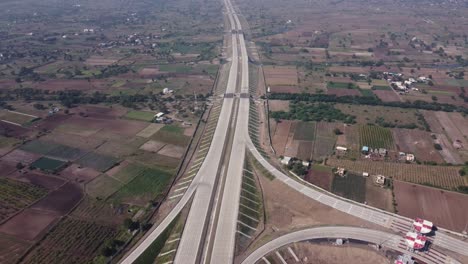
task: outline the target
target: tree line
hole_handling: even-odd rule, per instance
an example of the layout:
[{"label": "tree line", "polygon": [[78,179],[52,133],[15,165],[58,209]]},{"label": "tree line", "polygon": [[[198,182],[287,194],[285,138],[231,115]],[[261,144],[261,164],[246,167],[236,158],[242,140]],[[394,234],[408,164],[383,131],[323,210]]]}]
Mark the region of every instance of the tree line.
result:
[{"label": "tree line", "polygon": [[[317,102],[340,103],[362,105],[382,106],[406,108],[437,111],[451,112],[455,112],[457,111],[468,115],[468,108],[444,103],[432,102],[428,102],[419,100],[400,102],[385,102],[376,97],[360,96],[341,96],[322,94],[294,93],[273,93],[268,95],[268,99],[279,100],[289,100],[299,102]],[[263,100],[266,96],[262,96]]]}]

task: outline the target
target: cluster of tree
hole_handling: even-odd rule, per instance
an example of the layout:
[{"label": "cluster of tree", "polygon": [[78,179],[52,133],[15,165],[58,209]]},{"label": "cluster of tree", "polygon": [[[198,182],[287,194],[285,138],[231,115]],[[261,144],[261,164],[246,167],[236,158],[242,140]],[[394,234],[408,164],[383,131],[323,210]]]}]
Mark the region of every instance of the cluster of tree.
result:
[{"label": "cluster of tree", "polygon": [[377,117],[375,121],[376,124],[383,127],[394,128],[399,128],[414,129],[419,127],[417,125],[413,123],[405,124],[397,124],[390,122],[386,121],[383,117]]},{"label": "cluster of tree", "polygon": [[[8,101],[12,101],[22,99],[28,102],[33,101],[58,101],[64,106],[70,108],[82,104],[97,104],[101,103],[120,104],[123,106],[131,108],[135,108],[136,104],[149,102],[158,104],[159,110],[165,112],[160,108],[165,108],[165,102],[172,102],[178,100],[187,100],[189,101],[194,100],[194,95],[189,95],[185,96],[179,95],[173,97],[162,97],[157,94],[136,94],[132,95],[126,94],[113,95],[97,92],[90,94],[77,90],[55,91],[42,90],[30,88],[22,88],[20,89],[0,91],[0,108],[9,108]],[[198,94],[196,99],[199,101],[204,101],[210,95]],[[44,105],[37,103],[33,106],[37,109],[44,109]]]},{"label": "cluster of tree", "polygon": [[414,101],[396,102],[382,102],[378,97],[362,96],[340,96],[323,94],[293,93],[273,93],[268,96],[269,99],[280,100],[290,100],[298,102],[300,101],[307,102],[330,102],[351,104],[383,106],[419,109],[437,111],[454,112],[456,111],[468,114],[468,108],[463,107],[450,104],[434,102],[429,102],[418,100]]},{"label": "cluster of tree", "polygon": [[99,74],[95,75],[96,78],[101,78],[99,79],[115,76],[126,73],[130,71],[130,69],[128,66],[124,65],[110,65],[103,69]]},{"label": "cluster of tree", "polygon": [[329,122],[336,121],[342,121],[346,123],[355,123],[355,116],[348,115],[335,108],[332,104],[320,103],[305,103],[299,102],[291,104],[289,112],[281,111],[275,111],[270,113],[271,117],[275,119],[293,119],[305,121],[325,121]]}]

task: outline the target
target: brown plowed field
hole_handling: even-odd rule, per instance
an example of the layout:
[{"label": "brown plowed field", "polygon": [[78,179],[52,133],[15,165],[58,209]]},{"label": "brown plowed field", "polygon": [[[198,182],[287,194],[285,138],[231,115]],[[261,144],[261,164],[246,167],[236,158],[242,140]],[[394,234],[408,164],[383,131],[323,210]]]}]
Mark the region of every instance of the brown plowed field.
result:
[{"label": "brown plowed field", "polygon": [[397,101],[401,101],[399,96],[393,91],[387,90],[373,90],[372,92],[380,99],[385,102]]},{"label": "brown plowed field", "polygon": [[468,196],[461,194],[437,189],[398,181],[394,181],[394,190],[399,214],[412,218],[420,217],[433,222],[437,226],[446,228],[454,231],[461,232],[465,230],[468,217]]},{"label": "brown plowed field", "polygon": [[68,183],[60,188],[50,193],[44,198],[37,203],[32,206],[31,208],[40,210],[51,211],[55,212],[59,215],[64,215],[70,211],[81,199],[83,195],[82,190],[76,185],[72,183]]},{"label": "brown plowed field", "polygon": [[443,163],[444,161],[442,157],[437,150],[434,149],[434,144],[432,138],[428,132],[417,129],[402,129],[396,128],[392,129],[393,135],[395,142],[398,151],[415,154],[416,159],[422,161],[433,161],[439,163]]},{"label": "brown plowed field", "polygon": [[268,101],[269,105],[269,110],[272,111],[285,111],[285,112],[289,111],[289,101],[283,100],[270,100]]},{"label": "brown plowed field", "polygon": [[23,127],[0,121],[0,135],[8,137],[12,137],[17,138],[26,137],[30,134],[31,130]]},{"label": "brown plowed field", "polygon": [[59,215],[57,213],[31,209],[27,209],[12,218],[4,224],[0,226],[0,232],[30,241],[35,239],[40,233],[58,219]]},{"label": "brown plowed field", "polygon": [[54,129],[61,124],[62,124],[63,121],[71,117],[72,117],[72,115],[58,114],[53,114],[55,115],[48,116],[40,121],[34,124],[34,127],[40,130],[52,130]]},{"label": "brown plowed field", "polygon": [[10,162],[14,164],[20,162],[24,165],[28,165],[41,157],[41,155],[29,152],[24,151],[19,149],[16,149],[1,158],[4,161]]},{"label": "brown plowed field", "polygon": [[299,145],[297,153],[297,158],[301,159],[302,160],[309,160],[311,157],[313,149],[313,146],[314,142],[312,141],[298,141],[299,143]]},{"label": "brown plowed field", "polygon": [[276,128],[273,132],[272,130],[273,140],[273,147],[275,150],[278,156],[283,155],[284,155],[285,148],[288,140],[289,132],[292,122],[287,120],[282,120],[276,124]]},{"label": "brown plowed field", "polygon": [[0,235],[0,263],[5,264],[12,264],[17,263],[17,261],[22,255],[30,245],[29,244],[25,242],[19,241],[19,239],[10,239],[6,237],[1,237]]},{"label": "brown plowed field", "polygon": [[183,147],[178,146],[170,144],[166,144],[161,150],[159,150],[158,154],[170,157],[177,158],[181,158],[183,155],[185,151],[185,148]]},{"label": "brown plowed field", "polygon": [[73,90],[89,91],[90,90],[102,90],[106,89],[106,82],[101,80],[92,80],[89,82],[86,80],[47,80],[47,81],[35,83],[33,88],[38,89],[54,91]]},{"label": "brown plowed field", "polygon": [[281,86],[273,85],[275,86],[270,86],[270,92],[273,93],[299,93],[303,90],[299,87],[297,86]]},{"label": "brown plowed field", "polygon": [[291,85],[296,86],[298,83],[298,75],[297,70],[295,67],[291,67],[275,66],[277,67],[270,66],[266,66],[262,69],[264,69],[264,73],[267,85]]},{"label": "brown plowed field", "polygon": [[53,177],[47,176],[39,172],[33,172],[29,171],[25,173],[19,172],[17,171],[7,176],[9,177],[9,178],[20,181],[43,187],[49,190],[53,190],[59,187],[65,183],[65,181],[57,177]]},{"label": "brown plowed field", "polygon": [[72,164],[72,165],[68,167],[59,174],[70,180],[80,183],[88,182],[100,175],[100,172],[97,171],[93,169],[85,167],[82,167],[77,164]]},{"label": "brown plowed field", "polygon": [[317,170],[313,168],[311,169],[310,169],[308,174],[303,179],[317,186],[329,191],[331,190],[331,185],[333,177],[331,171]]}]

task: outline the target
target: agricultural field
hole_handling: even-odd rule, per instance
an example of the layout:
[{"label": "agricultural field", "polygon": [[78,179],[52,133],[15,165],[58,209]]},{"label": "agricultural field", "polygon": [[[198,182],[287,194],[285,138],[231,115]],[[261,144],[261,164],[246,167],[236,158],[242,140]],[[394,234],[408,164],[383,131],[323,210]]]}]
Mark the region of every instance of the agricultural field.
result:
[{"label": "agricultural field", "polygon": [[22,255],[30,245],[26,242],[17,240],[10,239],[12,238],[0,236],[0,262],[6,264],[13,264],[17,262]]},{"label": "agricultural field", "polygon": [[89,167],[99,171],[105,171],[112,167],[113,166],[118,162],[118,159],[114,157],[93,152],[90,152],[75,162],[85,167]]},{"label": "agricultural field", "polygon": [[434,133],[438,143],[442,146],[441,154],[447,162],[458,164],[468,161],[468,118],[459,113],[435,112],[433,111],[422,111],[423,114],[429,126],[432,133]]},{"label": "agricultural field", "polygon": [[8,122],[22,126],[27,125],[34,121],[40,119],[36,116],[35,116],[27,114],[14,111],[2,110],[4,111],[0,111],[0,120],[6,122],[4,121]]},{"label": "agricultural field", "polygon": [[303,179],[317,186],[326,190],[331,191],[331,185],[334,178],[333,176],[332,169],[329,167],[314,164],[307,175]]},{"label": "agricultural field", "polygon": [[31,167],[40,169],[40,170],[48,172],[53,172],[57,171],[61,168],[66,164],[66,162],[59,160],[54,159],[46,157],[42,157],[40,158],[31,164]]},{"label": "agricultural field", "polygon": [[367,146],[370,148],[379,148],[394,149],[394,142],[392,133],[390,129],[378,126],[372,125],[364,125],[359,127],[359,141],[361,146]]},{"label": "agricultural field", "polygon": [[440,164],[444,162],[443,158],[440,154],[434,147],[434,140],[429,132],[424,131],[415,129],[412,130],[408,129],[400,129],[396,128],[392,129],[393,137],[395,141],[396,150],[401,151],[406,153],[410,153],[414,154],[416,159],[423,162],[435,162]]},{"label": "agricultural field", "polygon": [[335,167],[342,167],[350,171],[361,173],[366,172],[373,174],[380,174],[397,180],[432,186],[452,190],[462,186],[468,185],[465,179],[458,174],[460,167],[454,166],[433,166],[384,162],[369,161],[365,160],[361,161],[354,161],[343,159],[329,158],[327,161],[327,165]]},{"label": "agricultural field", "polygon": [[160,200],[163,193],[167,187],[169,182],[172,177],[170,173],[160,170],[143,167],[132,168],[132,175],[135,175],[134,178],[125,185],[114,194],[111,197],[112,200],[118,201],[121,203],[126,203],[143,206],[148,202],[146,201],[153,199]]},{"label": "agricultural field", "polygon": [[414,128],[424,129],[423,125],[420,122],[417,115],[418,111],[411,109],[407,109],[394,107],[376,106],[351,105],[341,104],[336,104],[335,107],[340,110],[344,113],[350,115],[355,116],[356,122],[359,124],[373,124],[382,126],[387,127],[400,127],[405,128],[409,127]]},{"label": "agricultural field", "polygon": [[467,209],[468,204],[467,202],[468,196],[461,194],[448,191],[442,191],[434,188],[407,183],[398,181],[394,181],[394,190],[398,213],[404,216],[412,218],[421,217],[425,219],[430,219],[436,226],[446,228],[458,232],[462,232],[466,229]]},{"label": "agricultural field", "polygon": [[61,221],[25,258],[21,263],[32,263],[36,264],[43,263],[89,263],[100,254],[100,249],[104,246],[104,242],[115,237],[119,233],[116,228],[95,223],[75,219],[68,217]]},{"label": "agricultural field", "polygon": [[144,111],[137,111],[133,110],[135,111],[129,111],[125,116],[125,118],[138,120],[140,121],[144,121],[151,122],[154,118],[156,113]]},{"label": "agricultural field", "polygon": [[360,175],[355,174],[351,173],[347,173],[347,175],[343,177],[336,175],[334,175],[331,188],[332,192],[339,195],[352,200],[362,203],[366,201],[366,179]]},{"label": "agricultural field", "polygon": [[14,214],[20,210],[30,205],[47,194],[47,189],[28,183],[26,183],[6,178],[0,178],[0,222],[2,222],[6,219]]}]

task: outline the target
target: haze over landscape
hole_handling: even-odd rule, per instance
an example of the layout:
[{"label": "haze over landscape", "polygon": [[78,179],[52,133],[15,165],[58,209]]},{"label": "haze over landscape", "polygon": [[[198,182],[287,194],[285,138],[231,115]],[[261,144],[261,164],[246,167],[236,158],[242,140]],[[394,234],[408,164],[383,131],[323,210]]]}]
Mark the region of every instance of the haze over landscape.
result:
[{"label": "haze over landscape", "polygon": [[468,6],[466,1],[402,0],[287,0],[169,0],[72,0],[7,0],[0,2],[0,264],[35,263],[203,264],[384,263],[468,264],[468,76]]}]

